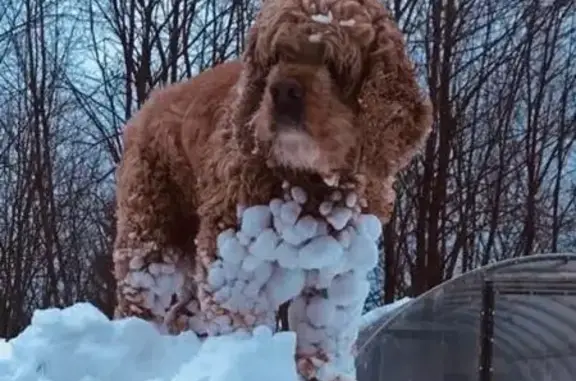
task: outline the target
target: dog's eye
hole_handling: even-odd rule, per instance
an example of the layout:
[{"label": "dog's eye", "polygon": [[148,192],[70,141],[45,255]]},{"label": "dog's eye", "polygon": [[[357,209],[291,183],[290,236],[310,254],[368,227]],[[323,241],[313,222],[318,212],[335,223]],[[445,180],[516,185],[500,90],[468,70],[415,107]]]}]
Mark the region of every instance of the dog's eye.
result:
[{"label": "dog's eye", "polygon": [[335,82],[338,83],[339,77],[340,77],[338,72],[334,64],[332,63],[328,63],[326,66],[330,75],[331,79]]},{"label": "dog's eye", "polygon": [[325,65],[331,80],[332,84],[332,88],[338,96],[340,100],[347,104],[354,101],[354,97],[352,93],[353,92],[349,85],[351,84],[346,80],[346,75],[341,72],[342,68],[338,69],[335,65],[328,63]]},{"label": "dog's eye", "polygon": [[335,65],[329,63],[326,66],[328,72],[331,80],[333,84],[338,91],[341,91],[344,86],[345,88],[346,84],[345,79]]}]

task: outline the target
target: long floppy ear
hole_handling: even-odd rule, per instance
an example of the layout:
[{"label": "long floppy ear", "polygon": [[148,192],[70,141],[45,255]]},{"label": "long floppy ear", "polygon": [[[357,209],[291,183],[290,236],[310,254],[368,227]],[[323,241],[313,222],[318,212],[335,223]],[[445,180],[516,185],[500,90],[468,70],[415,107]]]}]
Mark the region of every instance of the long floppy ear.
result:
[{"label": "long floppy ear", "polygon": [[232,105],[232,112],[233,138],[239,146],[241,152],[247,155],[251,153],[255,147],[254,132],[250,122],[251,117],[257,109],[261,101],[265,89],[267,70],[262,64],[256,60],[256,51],[258,36],[258,21],[249,30],[247,38],[247,44],[242,56],[242,72],[237,84],[237,95]]},{"label": "long floppy ear", "polygon": [[369,54],[365,77],[360,88],[358,99],[360,110],[358,118],[358,128],[361,133],[361,142],[360,169],[380,178],[394,175],[406,166],[421,147],[431,130],[432,120],[432,107],[427,96],[422,93],[417,83],[413,65],[406,53],[402,34],[387,11],[378,4],[371,9],[374,13],[373,22],[375,30],[375,38]]}]

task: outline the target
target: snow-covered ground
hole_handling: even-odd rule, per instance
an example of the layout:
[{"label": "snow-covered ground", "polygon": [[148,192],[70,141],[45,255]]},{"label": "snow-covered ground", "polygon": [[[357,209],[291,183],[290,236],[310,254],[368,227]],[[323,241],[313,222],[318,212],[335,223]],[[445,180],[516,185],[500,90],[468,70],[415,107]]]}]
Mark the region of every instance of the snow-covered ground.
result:
[{"label": "snow-covered ground", "polygon": [[360,326],[360,330],[366,329],[373,324],[379,321],[386,316],[390,315],[397,309],[413,299],[406,297],[396,301],[396,302],[373,309],[369,311],[362,316],[362,320]]},{"label": "snow-covered ground", "polygon": [[[64,309],[52,309],[36,311],[29,327],[18,336],[7,342],[0,339],[0,381],[209,381],[298,381],[294,357],[297,336],[292,332],[273,333],[266,327],[258,327],[253,334],[243,333],[230,334],[201,341],[192,333],[188,332],[175,336],[162,335],[148,323],[135,318],[111,321],[93,306],[85,303],[79,303]],[[405,303],[407,298],[394,303],[371,311],[364,316],[362,326],[366,327]]]}]

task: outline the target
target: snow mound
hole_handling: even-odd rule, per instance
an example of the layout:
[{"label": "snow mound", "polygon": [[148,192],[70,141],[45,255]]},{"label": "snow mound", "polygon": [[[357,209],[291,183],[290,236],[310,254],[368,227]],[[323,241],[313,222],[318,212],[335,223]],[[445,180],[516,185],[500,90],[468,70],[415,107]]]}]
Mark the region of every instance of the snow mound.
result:
[{"label": "snow mound", "polygon": [[80,303],[67,308],[42,310],[34,312],[31,325],[10,342],[0,341],[0,381],[201,381],[298,381],[294,358],[296,338],[293,332],[282,332],[274,334],[266,327],[259,327],[251,334],[241,332],[207,339],[203,343],[194,333],[186,332],[176,336],[161,335],[158,331],[145,321],[135,318],[111,321],[90,304]]},{"label": "snow mound", "polygon": [[385,317],[390,316],[394,311],[403,306],[412,300],[412,298],[405,297],[392,303],[379,307],[373,309],[363,315],[361,320],[360,327],[360,331],[367,328],[378,322],[381,322],[381,319]]},{"label": "snow mound", "polygon": [[[79,303],[67,308],[39,310],[34,313],[31,324],[17,337],[9,341],[0,338],[0,381],[225,381],[299,381],[294,360],[296,337],[294,332],[272,333],[269,328],[263,326],[256,328],[252,334],[241,332],[200,340],[193,332],[185,332],[177,336],[161,335],[153,326],[138,318],[111,321],[91,304]],[[373,310],[362,316],[361,328],[366,328],[412,299],[405,298]]]},{"label": "snow mound", "polygon": [[[225,381],[299,381],[294,360],[296,337],[293,332],[272,333],[267,327],[259,327],[251,334],[241,332],[200,340],[193,332],[185,332],[177,336],[163,335],[145,321],[135,318],[111,321],[91,304],[79,303],[67,308],[39,310],[34,313],[31,324],[18,336],[10,341],[0,340],[0,381]],[[408,302],[411,298],[405,298],[396,302],[373,310],[363,316],[361,325],[364,329]]]}]

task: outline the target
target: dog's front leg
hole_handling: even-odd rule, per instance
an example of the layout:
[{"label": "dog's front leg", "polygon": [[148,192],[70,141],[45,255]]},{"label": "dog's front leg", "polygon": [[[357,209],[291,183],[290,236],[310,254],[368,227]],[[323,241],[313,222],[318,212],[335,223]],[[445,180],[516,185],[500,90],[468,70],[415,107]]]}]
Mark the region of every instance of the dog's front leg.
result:
[{"label": "dog's front leg", "polygon": [[192,280],[192,257],[194,248],[187,236],[188,231],[194,232],[196,225],[173,211],[183,209],[187,206],[182,200],[176,200],[168,190],[172,189],[163,171],[156,168],[163,168],[162,163],[146,155],[149,151],[132,148],[125,150],[123,159],[117,171],[117,233],[115,238],[113,256],[117,301],[114,314],[116,318],[137,317],[152,323],[161,331],[175,334],[190,328],[190,322],[195,320],[199,309]]},{"label": "dog's front leg", "polygon": [[355,362],[354,347],[358,334],[360,319],[364,303],[369,287],[365,277],[353,271],[335,277],[328,289],[309,288],[292,302],[289,309],[289,325],[297,334],[297,363],[300,374],[307,380],[316,379],[322,381],[355,380]]},{"label": "dog's front leg", "polygon": [[[316,379],[321,381],[354,380],[356,376],[354,348],[358,334],[362,310],[370,287],[367,277],[368,272],[376,265],[378,257],[377,243],[382,231],[380,218],[370,214],[362,214],[365,203],[361,197],[364,192],[359,189],[341,189],[335,191],[321,207],[321,212],[330,228],[325,241],[337,242],[339,247],[332,245],[330,250],[300,251],[299,260],[304,264],[310,264],[317,261],[319,265],[314,268],[308,265],[306,284],[306,288],[290,305],[288,316],[290,328],[297,333],[297,361],[300,374],[307,380]],[[318,260],[322,253],[325,257],[323,262]]]},{"label": "dog's front leg", "polygon": [[198,295],[205,320],[206,333],[211,336],[242,330],[250,331],[257,326],[265,325],[274,330],[276,323],[276,312],[280,304],[297,294],[303,286],[304,278],[302,274],[299,289],[287,297],[283,295],[275,296],[267,291],[267,284],[281,282],[285,279],[273,262],[262,257],[273,252],[277,239],[271,228],[271,215],[267,205],[259,205],[248,208],[242,215],[244,219],[235,224],[203,220],[197,240],[196,282],[200,288]]}]

